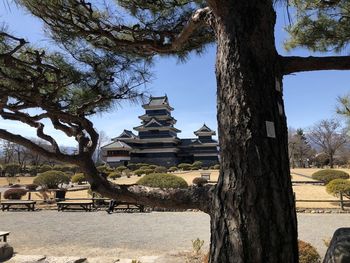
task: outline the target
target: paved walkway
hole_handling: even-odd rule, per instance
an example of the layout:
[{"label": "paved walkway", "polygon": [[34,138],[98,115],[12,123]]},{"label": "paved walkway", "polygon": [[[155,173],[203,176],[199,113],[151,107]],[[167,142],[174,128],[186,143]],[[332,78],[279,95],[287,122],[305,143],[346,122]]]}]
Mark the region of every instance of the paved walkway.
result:
[{"label": "paved walkway", "polygon": [[[127,258],[167,254],[175,254],[181,251],[190,251],[192,247],[191,240],[198,238],[205,240],[205,249],[207,251],[210,237],[209,230],[209,216],[200,212],[181,212],[173,213],[167,212],[135,213],[131,214],[123,213],[117,213],[110,215],[104,212],[73,212],[39,211],[37,212],[0,212],[0,222],[1,230],[11,231],[9,242],[19,254],[37,255],[94,257],[99,256]],[[331,238],[335,230],[340,227],[350,227],[350,214],[298,214],[299,228],[299,238],[313,244],[323,257],[326,250],[322,240]]]}]

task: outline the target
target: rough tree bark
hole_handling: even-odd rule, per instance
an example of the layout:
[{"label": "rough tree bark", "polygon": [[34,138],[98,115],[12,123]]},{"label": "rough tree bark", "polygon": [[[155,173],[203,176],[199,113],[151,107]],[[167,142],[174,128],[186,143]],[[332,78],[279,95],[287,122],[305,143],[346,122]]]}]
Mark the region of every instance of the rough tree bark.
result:
[{"label": "rough tree bark", "polygon": [[288,154],[287,129],[282,93],[282,70],[279,64],[280,60],[275,48],[274,37],[275,14],[271,1],[249,0],[251,1],[208,1],[216,18],[214,24],[217,42],[217,58],[216,65],[219,137],[221,148],[221,168],[219,180],[214,194],[211,212],[211,235],[210,262],[270,262],[298,262],[297,237],[297,222],[289,168]]}]

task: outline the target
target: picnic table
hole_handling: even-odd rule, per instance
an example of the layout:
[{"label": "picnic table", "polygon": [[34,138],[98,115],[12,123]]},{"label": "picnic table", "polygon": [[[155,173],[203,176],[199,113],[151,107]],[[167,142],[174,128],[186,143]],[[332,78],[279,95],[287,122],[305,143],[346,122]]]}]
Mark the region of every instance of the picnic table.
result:
[{"label": "picnic table", "polygon": [[79,210],[92,211],[93,205],[93,201],[89,200],[90,201],[61,201],[57,202],[57,205],[58,211],[71,210]]},{"label": "picnic table", "polygon": [[36,201],[32,201],[30,200],[26,201],[22,200],[8,200],[4,201],[1,201],[1,207],[2,211],[6,211],[5,210],[9,211],[11,209],[9,208],[15,209],[19,209],[19,207],[23,207],[29,211],[34,211],[35,209],[35,207]]},{"label": "picnic table", "polygon": [[7,237],[10,233],[11,232],[4,231],[0,231],[0,237],[2,237],[2,240],[3,242],[7,242]]}]

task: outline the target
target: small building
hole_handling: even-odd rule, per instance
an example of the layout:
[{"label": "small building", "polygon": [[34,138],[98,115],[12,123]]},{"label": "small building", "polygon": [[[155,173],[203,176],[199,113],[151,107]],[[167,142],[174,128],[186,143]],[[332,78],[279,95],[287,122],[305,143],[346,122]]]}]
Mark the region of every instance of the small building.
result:
[{"label": "small building", "polygon": [[133,128],[139,133],[136,136],[131,130],[124,130],[119,136],[112,139],[112,142],[102,147],[102,152],[103,160],[111,166],[127,165],[129,163],[145,163],[161,165],[167,167],[174,166],[180,163],[192,163],[195,161],[202,161],[204,166],[210,166],[218,163],[218,142],[212,138],[216,133],[204,124],[201,128],[194,132],[195,138],[180,139],[177,135],[181,131],[175,127],[176,121],[170,113],[174,110],[169,104],[167,95],[161,97],[151,97],[148,103],[141,106],[145,109],[145,114],[138,117],[141,121],[141,125]]}]

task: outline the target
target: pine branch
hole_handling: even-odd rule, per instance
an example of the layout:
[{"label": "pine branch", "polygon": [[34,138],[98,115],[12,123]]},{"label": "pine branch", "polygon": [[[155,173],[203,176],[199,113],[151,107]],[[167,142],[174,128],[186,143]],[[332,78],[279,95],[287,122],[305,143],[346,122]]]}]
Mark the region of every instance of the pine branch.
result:
[{"label": "pine branch", "polygon": [[350,56],[339,56],[317,57],[297,57],[299,56],[283,57],[281,55],[280,60],[281,60],[282,72],[285,75],[293,73],[306,71],[329,70],[350,70]]}]

